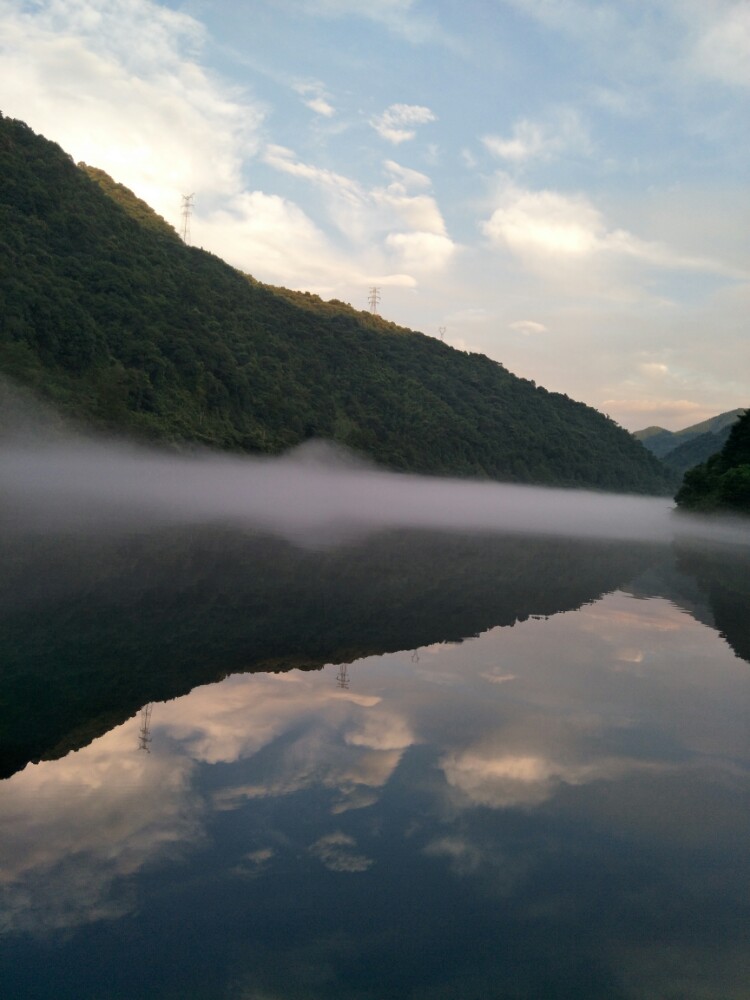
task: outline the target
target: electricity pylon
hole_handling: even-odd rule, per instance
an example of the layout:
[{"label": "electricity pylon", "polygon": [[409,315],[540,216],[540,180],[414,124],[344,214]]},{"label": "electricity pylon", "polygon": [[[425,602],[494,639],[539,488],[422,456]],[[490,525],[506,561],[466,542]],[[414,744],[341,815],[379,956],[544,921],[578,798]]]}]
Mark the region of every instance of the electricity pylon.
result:
[{"label": "electricity pylon", "polygon": [[181,209],[182,221],[181,234],[184,244],[190,244],[190,222],[193,206],[194,193],[182,196],[182,205]]}]

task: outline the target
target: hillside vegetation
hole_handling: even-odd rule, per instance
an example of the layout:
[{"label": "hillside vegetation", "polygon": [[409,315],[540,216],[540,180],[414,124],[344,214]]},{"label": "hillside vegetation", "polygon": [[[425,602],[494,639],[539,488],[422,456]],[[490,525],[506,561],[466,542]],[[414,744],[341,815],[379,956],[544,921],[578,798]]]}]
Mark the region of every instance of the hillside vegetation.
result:
[{"label": "hillside vegetation", "polygon": [[732,427],[738,418],[745,412],[741,407],[718,415],[678,431],[670,431],[662,427],[654,426],[635,432],[634,436],[650,451],[666,465],[680,475],[720,451],[728,439]]},{"label": "hillside vegetation", "polygon": [[750,514],[750,411],[746,411],[744,415],[733,425],[728,440],[720,452],[686,473],[681,487],[676,497],[678,507],[694,511],[720,511]]},{"label": "hillside vegetation", "polygon": [[195,444],[239,451],[277,453],[313,436],[333,439],[395,469],[628,491],[667,493],[676,485],[669,472],[628,433],[594,409],[516,377],[487,357],[465,353],[342,303],[260,284],[207,252],[183,245],[174,230],[134,195],[99,170],[75,164],[58,146],[35,134],[22,122],[0,117],[0,370],[70,413],[97,426],[177,446]]}]

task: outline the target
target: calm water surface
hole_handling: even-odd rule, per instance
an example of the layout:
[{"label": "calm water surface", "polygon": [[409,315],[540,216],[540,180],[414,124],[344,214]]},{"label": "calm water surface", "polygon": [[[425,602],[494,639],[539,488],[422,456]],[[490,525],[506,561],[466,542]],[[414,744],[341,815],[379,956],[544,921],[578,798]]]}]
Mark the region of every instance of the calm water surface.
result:
[{"label": "calm water surface", "polygon": [[[63,742],[0,783],[0,978],[6,998],[105,1000],[112,998],[220,998],[224,1000],[516,998],[750,998],[750,802],[748,797],[750,666],[733,651],[745,641],[725,624],[741,618],[745,597],[660,562],[638,567],[610,591],[598,582],[586,600],[579,592],[555,615],[544,607],[551,574],[522,599],[493,579],[487,585],[499,608],[517,598],[520,620],[460,641],[443,641],[312,669],[236,674],[148,707],[91,741],[79,717]],[[420,593],[389,597],[390,618],[414,614],[414,601],[430,599],[422,580]],[[27,703],[12,716],[19,731],[39,725]],[[369,595],[370,627],[385,630],[385,613]],[[38,629],[61,601],[54,592],[38,613]],[[172,631],[159,648],[171,655]],[[734,578],[747,581],[746,566],[738,566]],[[34,647],[24,663],[47,654]]]}]

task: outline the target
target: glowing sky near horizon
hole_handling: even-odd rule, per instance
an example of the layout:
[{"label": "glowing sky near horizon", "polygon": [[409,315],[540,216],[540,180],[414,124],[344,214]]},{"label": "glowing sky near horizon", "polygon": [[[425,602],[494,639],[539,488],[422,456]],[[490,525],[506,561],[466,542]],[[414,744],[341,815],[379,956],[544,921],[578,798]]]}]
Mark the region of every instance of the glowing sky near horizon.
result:
[{"label": "glowing sky near horizon", "polygon": [[4,115],[21,118],[74,155],[113,174],[178,227],[181,194],[196,192],[191,239],[263,281],[309,290],[366,308],[368,287],[380,286],[382,315],[450,342],[495,357],[513,372],[596,406],[632,430],[654,423],[676,429],[749,402],[750,370],[746,317],[750,311],[749,177],[750,4],[734,0],[432,0],[257,0],[251,5],[212,0],[162,4],[146,0],[0,0],[0,78]]}]

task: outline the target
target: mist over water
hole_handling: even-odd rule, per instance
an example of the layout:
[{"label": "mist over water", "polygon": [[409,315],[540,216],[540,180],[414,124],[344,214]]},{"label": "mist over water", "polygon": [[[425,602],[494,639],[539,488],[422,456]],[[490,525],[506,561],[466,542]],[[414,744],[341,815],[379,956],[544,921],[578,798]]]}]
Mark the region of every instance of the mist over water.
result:
[{"label": "mist over water", "polygon": [[120,443],[59,436],[47,444],[37,436],[13,436],[0,443],[0,516],[4,530],[17,534],[45,532],[107,532],[174,525],[224,524],[280,536],[301,545],[328,545],[382,530],[403,529],[509,533],[669,544],[676,538],[714,543],[750,546],[750,527],[744,521],[675,515],[670,499],[607,494],[392,473],[369,467],[341,448],[314,441],[278,458],[255,458],[213,454],[180,456]]}]

